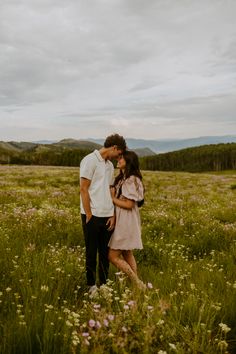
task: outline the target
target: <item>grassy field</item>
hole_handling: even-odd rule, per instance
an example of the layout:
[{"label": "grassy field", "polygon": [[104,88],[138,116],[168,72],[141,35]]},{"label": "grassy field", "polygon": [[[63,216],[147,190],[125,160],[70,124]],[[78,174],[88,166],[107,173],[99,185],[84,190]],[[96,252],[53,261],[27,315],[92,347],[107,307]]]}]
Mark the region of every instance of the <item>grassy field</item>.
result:
[{"label": "grassy field", "polygon": [[1,274],[0,293],[0,353],[26,354],[31,353],[132,353],[236,353],[236,172],[217,174],[198,174],[163,172],[144,172],[144,182],[146,190],[145,204],[141,210],[144,250],[135,252],[140,276],[148,286],[148,290],[144,293],[134,289],[126,278],[111,266],[109,283],[101,289],[96,299],[90,299],[86,291],[84,265],[84,248],[79,209],[79,168],[5,166],[0,166],[0,270]]}]

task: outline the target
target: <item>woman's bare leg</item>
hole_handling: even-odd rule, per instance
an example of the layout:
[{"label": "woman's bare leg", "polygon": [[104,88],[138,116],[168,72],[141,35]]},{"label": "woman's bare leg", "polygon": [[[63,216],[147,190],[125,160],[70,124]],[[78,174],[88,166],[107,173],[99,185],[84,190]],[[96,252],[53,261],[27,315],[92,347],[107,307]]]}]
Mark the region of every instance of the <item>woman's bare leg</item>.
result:
[{"label": "woman's bare leg", "polygon": [[138,287],[143,289],[146,287],[144,283],[139,279],[137,275],[126,261],[120,257],[122,255],[122,251],[120,250],[109,249],[109,253],[108,255],[109,261],[113,264],[120,270],[126,274]]},{"label": "woman's bare leg", "polygon": [[133,254],[132,250],[124,250],[126,251],[122,251],[122,253],[124,260],[128,263],[135,274],[137,275],[137,266],[136,261]]},{"label": "woman's bare leg", "polygon": [[122,255],[122,251],[120,250],[109,249],[109,252],[108,257],[110,262],[115,265],[118,269],[122,271],[129,276],[130,279],[135,281],[137,279],[137,275],[134,272],[130,266],[125,260],[120,257]]}]

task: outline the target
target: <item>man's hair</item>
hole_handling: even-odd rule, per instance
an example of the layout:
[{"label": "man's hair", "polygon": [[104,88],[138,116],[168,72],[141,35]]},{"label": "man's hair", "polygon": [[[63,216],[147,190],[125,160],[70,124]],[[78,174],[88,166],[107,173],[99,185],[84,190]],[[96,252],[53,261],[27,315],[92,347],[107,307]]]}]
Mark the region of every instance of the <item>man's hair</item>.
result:
[{"label": "man's hair", "polygon": [[104,147],[107,148],[111,147],[115,145],[116,145],[119,150],[125,151],[127,147],[126,144],[125,140],[122,135],[121,137],[119,134],[114,134],[107,137],[104,143]]}]

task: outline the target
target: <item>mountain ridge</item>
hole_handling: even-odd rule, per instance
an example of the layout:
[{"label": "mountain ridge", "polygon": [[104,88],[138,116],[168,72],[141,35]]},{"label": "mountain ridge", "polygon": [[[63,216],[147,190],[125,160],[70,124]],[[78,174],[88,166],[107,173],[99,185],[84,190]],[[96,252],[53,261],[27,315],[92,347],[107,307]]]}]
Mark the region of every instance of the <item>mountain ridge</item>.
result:
[{"label": "mountain ridge", "polygon": [[[226,135],[222,136],[204,136],[195,138],[181,139],[170,139],[148,140],[144,139],[126,138],[127,145],[131,149],[146,148],[150,149],[157,154],[159,153],[163,153],[167,152],[176,151],[184,148],[193,147],[204,145],[214,144],[227,143],[236,142],[236,135]],[[90,140],[102,144],[105,139],[99,139],[87,138]]]},{"label": "mountain ridge", "polygon": [[[181,139],[158,139],[154,140],[129,138],[125,138],[129,149],[134,149],[139,156],[145,156],[162,153],[177,151],[185,148],[194,147],[205,145],[225,143],[231,143],[236,142],[236,135],[225,135],[221,136],[204,136],[195,138]],[[6,142],[0,141],[0,147],[7,150],[16,151],[29,150],[38,146],[42,146],[50,148],[50,146],[54,147],[67,148],[75,148],[88,149],[92,150],[94,149],[98,149],[104,144],[104,139],[100,138],[74,139],[70,138],[66,138],[61,140],[43,140],[28,142],[18,142],[14,141]]]}]

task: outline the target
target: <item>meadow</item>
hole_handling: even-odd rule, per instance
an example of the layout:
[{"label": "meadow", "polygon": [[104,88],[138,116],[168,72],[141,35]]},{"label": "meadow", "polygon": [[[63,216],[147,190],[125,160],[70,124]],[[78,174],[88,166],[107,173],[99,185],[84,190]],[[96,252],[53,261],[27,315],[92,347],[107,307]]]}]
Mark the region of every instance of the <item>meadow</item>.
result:
[{"label": "meadow", "polygon": [[140,276],[147,285],[146,292],[135,289],[125,276],[111,266],[108,284],[101,287],[96,298],[90,299],[87,292],[84,267],[84,247],[79,208],[79,169],[70,167],[19,166],[0,166],[0,353],[26,354],[31,353],[149,353],[162,354],[181,353],[236,353],[236,171],[213,174],[195,174],[176,172],[143,172],[146,192],[144,205],[140,210],[141,214],[144,249],[135,252]]}]

